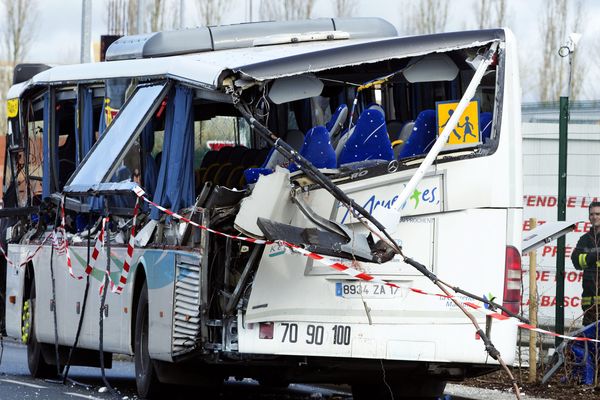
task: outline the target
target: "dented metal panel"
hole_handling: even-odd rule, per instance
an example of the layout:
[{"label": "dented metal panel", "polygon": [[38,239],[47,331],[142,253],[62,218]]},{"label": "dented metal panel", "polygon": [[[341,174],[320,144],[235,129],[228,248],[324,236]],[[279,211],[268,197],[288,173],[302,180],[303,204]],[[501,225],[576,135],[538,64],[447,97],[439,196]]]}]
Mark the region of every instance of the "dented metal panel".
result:
[{"label": "dented metal panel", "polygon": [[28,87],[46,84],[63,84],[69,82],[98,81],[104,79],[122,77],[138,77],[153,78],[168,77],[196,85],[215,88],[219,86],[225,72],[230,70],[258,80],[262,80],[344,66],[372,63],[389,59],[397,59],[431,53],[478,46],[497,40],[504,40],[505,34],[503,29],[447,33],[423,36],[386,39],[364,39],[337,41],[325,41],[236,49],[161,58],[130,60],[63,66],[52,68],[37,75],[25,84],[13,87],[9,93],[9,98],[16,97]]},{"label": "dented metal panel", "polygon": [[504,29],[491,29],[487,30],[447,33],[413,37],[408,37],[380,40],[315,51],[309,54],[301,54],[286,56],[233,68],[246,76],[259,80],[271,79],[284,76],[308,72],[315,72],[331,68],[377,62],[389,59],[397,59],[431,53],[480,46],[496,40],[504,40]]}]

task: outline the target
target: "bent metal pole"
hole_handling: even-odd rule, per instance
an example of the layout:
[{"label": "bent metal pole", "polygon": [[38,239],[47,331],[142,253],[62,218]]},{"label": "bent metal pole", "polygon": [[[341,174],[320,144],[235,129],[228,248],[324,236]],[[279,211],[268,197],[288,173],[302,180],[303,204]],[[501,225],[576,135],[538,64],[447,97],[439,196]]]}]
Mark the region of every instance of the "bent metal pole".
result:
[{"label": "bent metal pole", "polygon": [[478,67],[464,94],[451,117],[442,132],[421,164],[399,196],[397,201],[396,211],[400,213],[401,208],[407,200],[432,164],[447,141],[450,134],[455,128],[459,120],[471,99],[474,97],[475,91],[482,79],[484,74],[492,60],[498,46],[498,42],[494,42],[485,54],[484,59]]}]

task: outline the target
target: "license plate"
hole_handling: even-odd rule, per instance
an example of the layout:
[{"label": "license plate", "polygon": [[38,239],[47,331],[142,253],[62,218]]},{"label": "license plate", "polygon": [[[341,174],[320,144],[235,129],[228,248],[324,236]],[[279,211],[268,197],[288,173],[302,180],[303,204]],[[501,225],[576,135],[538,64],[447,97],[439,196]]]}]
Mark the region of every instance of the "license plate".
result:
[{"label": "license plate", "polygon": [[342,281],[340,282],[336,282],[336,296],[346,298],[391,298],[400,297],[402,294],[402,289],[393,287],[380,283],[361,282],[349,281]]}]

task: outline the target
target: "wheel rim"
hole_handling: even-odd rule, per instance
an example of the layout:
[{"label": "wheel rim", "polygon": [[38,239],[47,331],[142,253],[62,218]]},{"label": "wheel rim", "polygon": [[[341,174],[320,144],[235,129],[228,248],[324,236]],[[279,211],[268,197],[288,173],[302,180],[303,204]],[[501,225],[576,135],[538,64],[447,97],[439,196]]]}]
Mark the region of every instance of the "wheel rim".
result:
[{"label": "wheel rim", "polygon": [[32,312],[33,302],[30,300],[26,300],[23,306],[23,310],[21,331],[22,335],[21,338],[23,343],[29,345],[31,341],[30,339],[32,335]]}]

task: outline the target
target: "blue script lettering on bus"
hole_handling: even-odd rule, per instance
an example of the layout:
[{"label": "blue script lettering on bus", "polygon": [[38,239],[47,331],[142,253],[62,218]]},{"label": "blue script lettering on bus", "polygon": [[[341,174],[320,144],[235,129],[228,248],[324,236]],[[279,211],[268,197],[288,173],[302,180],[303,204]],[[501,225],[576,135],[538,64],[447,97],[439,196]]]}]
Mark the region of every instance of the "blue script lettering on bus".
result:
[{"label": "blue script lettering on bus", "polygon": [[[421,206],[429,204],[439,204],[440,201],[438,195],[438,187],[436,186],[423,190],[415,189],[413,193],[405,203],[399,208],[402,210],[408,207],[410,210],[415,210]],[[392,198],[380,198],[373,193],[362,206],[366,210],[372,214],[376,207],[381,206],[390,209],[394,207],[397,200],[398,200],[399,194],[394,195]],[[346,222],[349,214],[349,210],[346,210],[341,222],[342,224]]]}]

